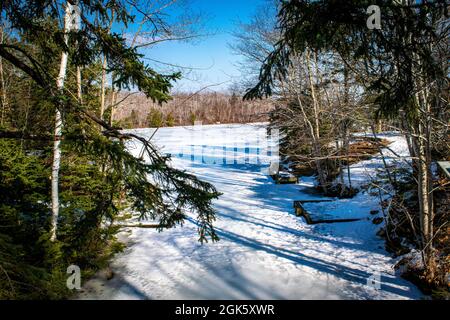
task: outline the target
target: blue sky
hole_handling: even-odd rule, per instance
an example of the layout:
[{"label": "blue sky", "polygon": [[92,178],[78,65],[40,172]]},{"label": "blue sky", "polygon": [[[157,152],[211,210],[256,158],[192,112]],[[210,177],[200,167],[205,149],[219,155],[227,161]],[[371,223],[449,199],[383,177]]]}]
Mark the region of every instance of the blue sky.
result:
[{"label": "blue sky", "polygon": [[[186,77],[176,84],[175,90],[182,91],[195,91],[205,86],[223,83],[219,85],[209,88],[215,90],[226,90],[229,86],[234,77],[239,77],[239,72],[235,64],[241,57],[233,55],[228,45],[233,39],[231,34],[236,27],[237,21],[247,22],[255,13],[257,7],[263,5],[267,0],[192,0],[192,8],[196,11],[202,12],[207,19],[205,19],[205,30],[214,34],[195,41],[194,43],[171,42],[159,44],[142,52],[149,58],[164,62],[188,67],[199,68],[191,71],[186,70]],[[164,65],[158,64],[151,64],[160,69],[164,69]]]}]

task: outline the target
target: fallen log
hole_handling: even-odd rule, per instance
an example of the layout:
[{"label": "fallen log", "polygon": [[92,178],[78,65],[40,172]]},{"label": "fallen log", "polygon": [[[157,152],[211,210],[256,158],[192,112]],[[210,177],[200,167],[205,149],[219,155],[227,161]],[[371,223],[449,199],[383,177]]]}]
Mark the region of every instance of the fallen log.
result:
[{"label": "fallen log", "polygon": [[164,228],[166,227],[158,224],[120,224],[119,227],[139,228],[150,228],[155,229],[160,228]]}]

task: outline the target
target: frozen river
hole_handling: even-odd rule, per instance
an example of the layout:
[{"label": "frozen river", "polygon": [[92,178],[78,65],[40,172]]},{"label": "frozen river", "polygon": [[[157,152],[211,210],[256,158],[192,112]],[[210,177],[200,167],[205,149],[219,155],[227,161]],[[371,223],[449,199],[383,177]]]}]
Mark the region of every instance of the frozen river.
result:
[{"label": "frozen river", "polygon": [[[152,229],[133,228],[127,249],[111,262],[116,277],[108,281],[96,277],[85,284],[81,298],[102,299],[407,299],[420,297],[420,292],[413,285],[396,275],[392,267],[395,262],[383,248],[383,241],[375,235],[379,227],[371,222],[370,210],[380,210],[377,197],[370,196],[368,191],[360,192],[355,198],[317,205],[312,210],[328,215],[352,215],[362,219],[356,222],[313,225],[308,225],[293,213],[293,201],[317,197],[305,191],[313,184],[313,178],[303,178],[298,185],[276,185],[267,174],[269,163],[275,159],[277,150],[271,141],[267,142],[266,128],[263,124],[247,125],[219,125],[166,128],[159,129],[152,139],[162,152],[173,155],[173,166],[186,169],[212,184],[223,194],[214,204],[217,211],[216,229],[221,240],[216,243],[199,244],[194,221],[190,219],[182,226],[159,233]],[[381,159],[375,158],[351,167],[356,183],[364,184],[381,164]],[[393,151],[406,153],[404,138],[388,134]],[[150,137],[155,129],[133,130],[143,136]],[[135,154],[139,154],[139,145],[129,147]],[[373,283],[370,279],[381,280]]]}]

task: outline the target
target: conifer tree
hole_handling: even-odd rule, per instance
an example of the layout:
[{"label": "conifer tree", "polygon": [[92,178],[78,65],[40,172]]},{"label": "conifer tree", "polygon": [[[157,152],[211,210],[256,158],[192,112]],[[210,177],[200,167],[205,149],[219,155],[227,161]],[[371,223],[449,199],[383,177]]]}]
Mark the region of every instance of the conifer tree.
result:
[{"label": "conifer tree", "polygon": [[[99,85],[101,81],[101,56],[107,56],[108,72],[114,75],[114,87],[122,89],[135,88],[157,103],[168,101],[172,82],[180,78],[178,73],[163,75],[143,63],[135,48],[128,46],[125,38],[106,27],[104,22],[111,20],[110,9],[114,9],[114,21],[118,24],[127,25],[133,21],[132,8],[133,2],[109,0],[83,0],[66,2],[79,7],[80,29],[67,30],[59,19],[64,15],[66,1],[34,1],[8,0],[0,2],[2,28],[7,25],[8,31],[0,45],[0,54],[3,70],[8,81],[8,107],[0,127],[1,159],[2,165],[0,177],[0,224],[9,227],[0,229],[0,297],[59,297],[67,294],[63,279],[66,266],[74,262],[87,270],[94,268],[109,254],[121,248],[114,240],[119,227],[115,223],[121,209],[127,208],[141,219],[153,219],[160,230],[182,224],[189,214],[196,216],[200,241],[219,240],[212,225],[216,216],[211,202],[220,195],[213,186],[184,171],[171,167],[169,157],[160,154],[151,142],[140,136],[126,132],[99,117]],[[52,187],[49,178],[52,174],[51,164],[54,158],[52,144],[57,141],[61,152],[60,167],[53,182],[58,182],[58,217],[52,221]],[[126,147],[131,140],[142,145],[144,156],[140,158],[134,157]],[[59,113],[63,125],[54,140],[55,115]],[[66,68],[62,62],[61,57],[67,57]],[[64,86],[60,83],[65,73]]]},{"label": "conifer tree", "polygon": [[[281,2],[278,17],[278,25],[281,35],[274,49],[266,58],[261,68],[257,85],[247,91],[246,98],[253,98],[271,94],[276,80],[285,78],[295,56],[309,50],[320,52],[336,51],[342,57],[345,64],[352,72],[368,80],[364,84],[372,100],[372,105],[377,116],[400,120],[410,148],[419,201],[420,240],[425,265],[432,274],[433,267],[433,195],[431,167],[432,135],[441,120],[433,120],[449,106],[445,99],[445,88],[448,84],[448,64],[444,63],[448,56],[447,43],[449,34],[448,13],[448,4],[446,0],[424,1],[417,2],[409,0],[395,1],[388,0],[368,1],[329,1],[291,0]],[[371,5],[379,5],[382,13],[381,29],[372,29],[367,27],[367,8]],[[355,69],[360,65],[364,65],[363,69]]]}]

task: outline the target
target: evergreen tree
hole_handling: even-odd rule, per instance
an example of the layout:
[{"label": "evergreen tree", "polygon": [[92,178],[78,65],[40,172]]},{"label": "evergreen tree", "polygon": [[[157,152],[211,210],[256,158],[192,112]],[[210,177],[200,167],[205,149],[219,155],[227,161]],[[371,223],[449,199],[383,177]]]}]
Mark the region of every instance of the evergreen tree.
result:
[{"label": "evergreen tree", "polygon": [[155,108],[152,108],[149,113],[147,117],[147,124],[149,127],[156,128],[162,127],[164,124],[163,113],[159,110]]},{"label": "evergreen tree", "polygon": [[[420,243],[424,253],[423,260],[432,278],[433,268],[434,211],[433,204],[433,184],[431,170],[431,151],[434,147],[432,141],[433,132],[439,128],[439,116],[449,106],[444,93],[448,83],[448,5],[446,0],[424,1],[417,2],[409,0],[395,1],[388,0],[368,1],[328,1],[292,0],[282,2],[279,10],[278,25],[281,35],[274,49],[267,57],[262,65],[258,84],[246,92],[246,98],[253,98],[272,94],[272,88],[277,80],[285,78],[295,56],[309,50],[320,52],[336,51],[342,58],[345,65],[362,79],[366,79],[364,84],[370,97],[370,102],[379,117],[399,119],[406,134],[411,153],[417,187],[420,210],[419,217]],[[382,29],[371,29],[367,27],[367,8],[371,5],[379,5],[382,13]],[[360,65],[364,65],[363,69],[355,69]],[[448,123],[448,119],[442,119],[444,123]]]},{"label": "evergreen tree", "polygon": [[167,114],[166,121],[166,125],[169,127],[173,127],[175,124],[175,119],[172,112],[170,112]]},{"label": "evergreen tree", "polygon": [[[87,275],[102,265],[111,254],[121,249],[114,236],[119,229],[115,223],[121,210],[126,207],[142,219],[149,218],[157,221],[159,231],[183,223],[188,214],[196,214],[200,241],[219,240],[212,225],[216,215],[211,202],[220,195],[213,186],[184,171],[177,170],[169,165],[169,157],[161,155],[149,141],[132,133],[122,132],[120,127],[112,126],[97,115],[100,109],[98,94],[101,81],[101,63],[99,57],[106,56],[108,61],[108,71],[114,75],[114,87],[124,89],[136,88],[158,103],[168,101],[171,83],[179,78],[179,74],[162,75],[144,64],[135,47],[129,47],[122,36],[108,29],[103,22],[113,19],[120,24],[126,25],[133,21],[133,2],[89,0],[67,1],[79,8],[81,23],[79,30],[65,30],[58,19],[64,13],[66,2],[56,1],[32,1],[9,0],[0,2],[2,26],[7,25],[10,31],[0,44],[1,62],[11,84],[8,88],[8,108],[5,112],[0,129],[0,159],[2,168],[0,174],[0,224],[5,227],[0,230],[0,298],[48,298],[68,295],[65,285],[65,268],[71,264],[78,264]],[[51,213],[51,164],[53,160],[52,148],[56,113],[60,113],[64,125],[56,140],[60,143],[61,157],[58,186],[58,218],[52,228]],[[136,158],[127,151],[126,144],[133,140],[141,144],[146,157]],[[57,82],[63,54],[68,56],[65,84],[61,86]],[[56,238],[51,242],[53,230]]]}]

